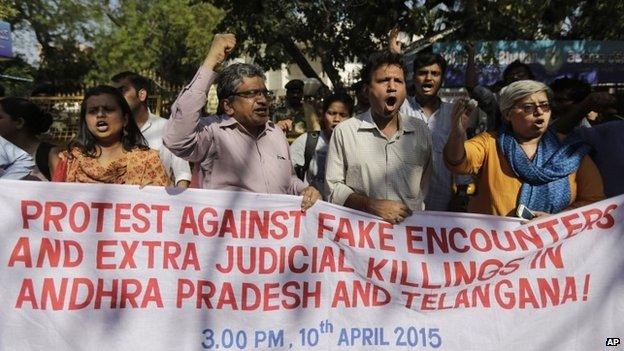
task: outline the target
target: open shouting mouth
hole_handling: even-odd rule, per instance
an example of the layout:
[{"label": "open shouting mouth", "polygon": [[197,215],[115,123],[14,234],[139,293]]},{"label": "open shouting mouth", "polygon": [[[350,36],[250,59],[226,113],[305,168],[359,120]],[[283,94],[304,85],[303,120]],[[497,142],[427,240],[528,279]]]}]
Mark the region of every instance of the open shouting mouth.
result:
[{"label": "open shouting mouth", "polygon": [[396,96],[389,96],[385,98],[385,105],[386,109],[391,111],[395,109],[398,101]]},{"label": "open shouting mouth", "polygon": [[105,132],[108,130],[109,126],[107,122],[103,120],[100,120],[96,122],[96,129],[100,132]]},{"label": "open shouting mouth", "polygon": [[426,82],[421,85],[421,86],[423,93],[428,94],[432,94],[434,91],[434,83],[432,82]]}]

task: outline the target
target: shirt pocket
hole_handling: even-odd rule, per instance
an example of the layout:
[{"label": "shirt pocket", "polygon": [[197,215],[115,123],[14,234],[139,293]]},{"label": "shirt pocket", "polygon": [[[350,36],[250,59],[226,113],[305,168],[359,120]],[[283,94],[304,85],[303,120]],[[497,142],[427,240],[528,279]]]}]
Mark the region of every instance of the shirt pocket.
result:
[{"label": "shirt pocket", "polygon": [[275,182],[275,187],[279,188],[281,194],[289,194],[289,189],[291,182],[291,178],[293,174],[293,168],[292,164],[290,160],[280,156],[276,155],[274,160],[275,172],[271,178],[273,179],[266,180],[270,183]]},{"label": "shirt pocket", "polygon": [[[376,192],[369,187],[374,186],[377,179],[376,177],[385,166],[376,155],[371,155],[371,147],[361,144],[371,140],[364,139],[356,141],[353,145],[355,149],[345,150],[344,155],[344,161],[346,165],[345,178],[345,184],[355,192],[366,196],[370,196]],[[379,184],[379,188],[385,186],[385,184]],[[378,153],[383,151],[374,151]],[[372,182],[374,184],[368,184]]]},{"label": "shirt pocket", "polygon": [[403,152],[397,156],[399,156],[403,163],[401,167],[401,173],[406,184],[407,190],[406,197],[412,199],[423,198],[423,189],[421,189],[421,182],[427,165],[431,166],[431,150],[423,143],[415,143],[410,147],[411,151]]},{"label": "shirt pocket", "polygon": [[432,150],[428,148],[426,142],[413,141],[413,142],[404,144],[399,146],[399,148],[392,150],[402,162],[408,165],[419,166],[423,167],[429,162],[430,162]]}]

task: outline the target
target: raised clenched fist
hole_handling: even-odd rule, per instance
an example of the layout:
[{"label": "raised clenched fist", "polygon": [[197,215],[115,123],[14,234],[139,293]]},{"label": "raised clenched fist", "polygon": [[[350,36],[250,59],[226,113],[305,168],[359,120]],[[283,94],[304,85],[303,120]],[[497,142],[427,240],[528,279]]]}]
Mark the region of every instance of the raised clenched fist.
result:
[{"label": "raised clenched fist", "polygon": [[204,62],[204,67],[213,70],[217,68],[226,59],[229,54],[234,48],[236,44],[236,39],[234,34],[223,33],[221,34],[216,34],[213,39],[210,49],[206,58]]}]

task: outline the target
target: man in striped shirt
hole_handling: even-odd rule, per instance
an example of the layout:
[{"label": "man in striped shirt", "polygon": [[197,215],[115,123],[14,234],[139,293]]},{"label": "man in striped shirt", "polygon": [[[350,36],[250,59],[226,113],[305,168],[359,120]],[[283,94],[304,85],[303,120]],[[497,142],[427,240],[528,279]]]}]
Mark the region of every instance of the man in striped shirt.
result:
[{"label": "man in striped shirt", "polygon": [[391,223],[400,223],[414,211],[424,209],[424,201],[431,178],[431,159],[432,143],[431,134],[427,126],[423,121],[400,114],[399,110],[406,97],[405,75],[406,71],[401,55],[385,52],[373,54],[363,69],[362,77],[369,97],[370,109],[364,113],[339,124],[335,129],[330,143],[326,168],[326,184],[329,194],[329,200],[333,203],[374,214]]}]

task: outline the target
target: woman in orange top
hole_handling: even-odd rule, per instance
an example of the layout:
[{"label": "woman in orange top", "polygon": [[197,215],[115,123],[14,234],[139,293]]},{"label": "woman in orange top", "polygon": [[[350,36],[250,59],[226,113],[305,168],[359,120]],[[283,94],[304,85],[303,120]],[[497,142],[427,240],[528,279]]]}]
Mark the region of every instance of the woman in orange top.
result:
[{"label": "woman in orange top", "polygon": [[548,127],[551,115],[549,101],[550,89],[542,83],[530,80],[522,80],[510,84],[501,91],[499,103],[504,122],[499,131],[482,133],[467,141],[465,132],[468,122],[469,109],[463,100],[455,104],[453,112],[453,126],[444,151],[445,162],[452,172],[477,175],[477,193],[470,201],[468,207],[469,212],[507,216],[513,216],[521,204],[538,216],[560,212],[568,208],[579,207],[604,198],[602,181],[596,166],[588,156],[589,146],[576,139],[562,137]]},{"label": "woman in orange top", "polygon": [[149,149],[146,142],[134,120],[129,106],[120,91],[110,86],[98,86],[87,91],[81,106],[80,119],[77,135],[68,145],[67,151],[60,153],[60,161],[54,172],[52,181],[59,181],[89,183],[100,183],[169,186],[169,180],[156,151]]}]

